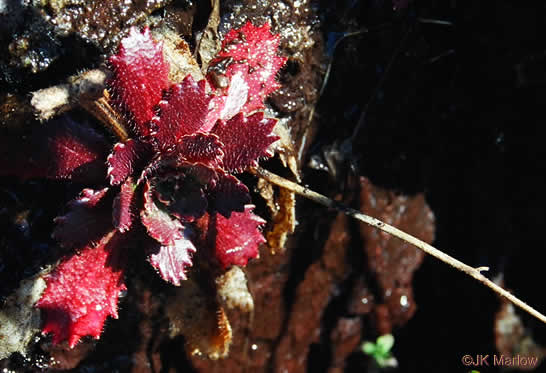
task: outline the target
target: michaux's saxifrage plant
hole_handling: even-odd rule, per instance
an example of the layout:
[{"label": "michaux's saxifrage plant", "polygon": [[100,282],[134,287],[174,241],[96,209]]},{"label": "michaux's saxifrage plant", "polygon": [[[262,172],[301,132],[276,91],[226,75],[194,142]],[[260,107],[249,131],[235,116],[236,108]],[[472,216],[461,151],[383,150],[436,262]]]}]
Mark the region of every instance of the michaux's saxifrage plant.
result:
[{"label": "michaux's saxifrage plant", "polygon": [[[43,334],[51,334],[54,344],[67,341],[71,348],[84,336],[100,337],[107,316],[118,318],[118,295],[125,290],[124,272],[132,251],[143,248],[149,262],[164,280],[176,286],[186,279],[195,252],[200,251],[210,259],[210,264],[222,270],[234,265],[245,266],[248,260],[257,257],[259,245],[265,241],[260,230],[266,221],[254,214],[248,188],[234,176],[257,164],[259,159],[271,156],[270,145],[278,139],[271,133],[277,121],[264,115],[264,99],[279,87],[276,76],[286,59],[277,55],[279,36],[271,34],[269,23],[259,27],[248,22],[240,28],[229,31],[224,37],[220,51],[210,63],[209,74],[199,81],[188,74],[179,84],[169,81],[169,65],[164,56],[162,43],[154,40],[148,28],[141,32],[135,29],[122,41],[118,53],[108,60],[113,74],[109,86],[112,106],[130,123],[129,136],[112,146],[105,137],[88,125],[77,123],[65,116],[48,123],[23,145],[16,145],[27,153],[15,160],[3,157],[1,174],[14,174],[24,179],[40,177],[72,180],[89,183],[79,196],[68,204],[65,214],[55,219],[53,237],[69,252],[45,278],[47,286],[36,305],[42,311]],[[223,84],[218,84],[218,76],[212,76],[221,70]]]},{"label": "michaux's saxifrage plant", "polygon": [[[63,116],[36,129],[28,138],[16,143],[0,140],[0,175],[15,175],[22,179],[43,178],[72,180],[87,185],[80,195],[69,203],[64,214],[56,219],[53,236],[67,253],[45,276],[46,287],[35,306],[41,310],[43,334],[51,334],[54,345],[65,341],[73,348],[84,335],[99,338],[108,316],[117,318],[119,296],[126,288],[124,277],[130,258],[140,249],[162,279],[174,285],[179,285],[186,280],[196,254],[205,259],[208,266],[221,272],[232,266],[245,266],[249,260],[258,256],[259,245],[265,241],[261,230],[266,221],[254,214],[248,188],[234,176],[256,165],[258,160],[272,155],[271,146],[278,138],[272,133],[277,121],[264,115],[264,100],[280,86],[275,77],[287,59],[277,55],[279,36],[271,33],[269,23],[258,27],[249,22],[225,34],[220,50],[210,62],[206,76],[189,74],[177,82],[170,82],[170,67],[165,57],[162,42],[155,40],[148,29],[131,31],[122,41],[118,53],[108,60],[113,74],[109,84],[110,103],[128,124],[128,134],[114,144],[92,127]],[[473,268],[448,256],[431,246],[383,222],[350,209],[307,189],[257,168],[258,175],[329,207],[337,208],[363,222],[404,240],[477,279],[507,299],[544,321],[545,317],[482,275],[483,267]]]}]

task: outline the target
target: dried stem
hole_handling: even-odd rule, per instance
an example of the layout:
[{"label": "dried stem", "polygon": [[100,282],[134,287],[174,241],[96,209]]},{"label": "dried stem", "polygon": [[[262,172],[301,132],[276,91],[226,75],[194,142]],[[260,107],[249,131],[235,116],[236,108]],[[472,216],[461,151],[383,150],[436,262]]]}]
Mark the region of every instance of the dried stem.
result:
[{"label": "dried stem", "polygon": [[423,241],[377,219],[343,205],[325,196],[279,176],[259,167],[251,168],[251,172],[269,182],[284,188],[327,207],[333,208],[345,214],[381,230],[417,247],[426,253],[442,261],[474,278],[491,289],[496,293],[546,324],[546,316],[545,316],[481,274],[481,271],[486,271],[489,267],[482,267],[474,268],[446,254]]},{"label": "dried stem", "polygon": [[117,113],[110,105],[107,99],[107,92],[105,91],[103,97],[93,101],[81,101],[80,105],[90,113],[117,136],[122,141],[127,140],[129,136],[125,127],[122,123],[122,121]]},{"label": "dried stem", "polygon": [[78,104],[85,109],[116,135],[121,141],[125,141],[129,137],[122,118],[110,105],[108,92],[106,89],[106,83],[111,74],[106,68],[101,69],[89,70],[69,78],[66,83],[36,91],[32,93],[31,105],[34,109],[36,115],[39,120],[44,121],[71,109]]},{"label": "dried stem", "polygon": [[32,92],[31,104],[39,121],[47,121],[55,116],[72,109],[83,101],[93,101],[99,99],[103,94],[110,72],[104,68],[99,69],[89,70],[68,78],[66,83]]}]

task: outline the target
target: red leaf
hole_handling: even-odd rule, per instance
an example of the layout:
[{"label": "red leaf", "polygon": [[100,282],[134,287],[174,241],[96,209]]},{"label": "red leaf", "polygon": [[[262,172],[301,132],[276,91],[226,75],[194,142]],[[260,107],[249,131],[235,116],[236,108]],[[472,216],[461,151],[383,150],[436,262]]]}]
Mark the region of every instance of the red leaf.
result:
[{"label": "red leaf", "polygon": [[182,136],[193,134],[202,127],[207,116],[210,99],[212,98],[205,93],[206,81],[202,80],[196,83],[189,74],[180,84],[173,85],[169,92],[168,99],[160,101],[160,116],[154,118],[153,125],[158,128],[152,134],[159,150],[171,150]]},{"label": "red leaf", "polygon": [[248,188],[235,177],[229,174],[225,174],[220,176],[215,188],[212,190],[210,198],[213,208],[224,216],[229,218],[232,211],[245,212],[245,205],[251,202]]},{"label": "red leaf", "polygon": [[[53,174],[55,178],[85,178],[89,177],[83,173],[92,173],[92,168],[102,173],[105,153],[105,146],[107,143],[104,138],[89,127],[80,125],[65,117],[65,120],[58,122],[57,131],[46,139],[42,138],[41,141],[46,142],[51,158],[48,160],[44,153],[40,154],[40,157],[52,163],[49,169],[49,176],[50,178]],[[48,126],[52,126],[51,122]]]},{"label": "red leaf", "polygon": [[163,90],[168,88],[169,84],[168,76],[169,68],[168,63],[164,60],[161,42],[155,42],[150,35],[150,31],[147,27],[141,34],[133,27],[128,36],[122,40],[118,54],[111,57],[110,62],[116,76],[111,82],[115,100],[120,102],[133,116],[139,136],[149,136],[151,131],[148,123],[154,115],[154,108],[159,102],[163,94]]},{"label": "red leaf", "polygon": [[105,198],[108,188],[100,190],[84,189],[81,193],[79,197],[71,201],[68,205],[69,209],[68,213],[55,219],[56,226],[52,236],[64,247],[72,248],[75,247],[79,248],[87,246],[101,239],[106,233],[112,229],[111,217],[111,198]]},{"label": "red leaf", "polygon": [[102,239],[97,247],[88,246],[79,253],[64,261],[57,266],[55,270],[46,277],[47,287],[36,306],[42,310],[44,321],[42,330],[44,334],[53,333],[53,343],[57,344],[68,339],[69,347],[74,347],[82,336],[90,335],[98,339],[102,331],[107,316],[118,318],[117,305],[119,293],[127,288],[122,281],[123,272],[119,256],[120,243],[115,233],[111,232]]},{"label": "red leaf", "polygon": [[[207,116],[205,125],[200,130],[204,132],[209,132],[214,126],[218,119],[226,120],[230,119],[239,112],[241,112],[248,99],[248,95],[249,87],[246,81],[248,74],[244,65],[236,64],[232,72],[232,76],[226,94],[214,96],[209,105],[209,112]],[[240,69],[241,71],[236,71],[236,69]]]},{"label": "red leaf", "polygon": [[222,150],[222,145],[217,136],[211,134],[195,133],[197,134],[187,135],[181,138],[177,145],[174,153],[178,159],[178,163],[183,162],[192,164],[193,163],[201,163],[213,168],[220,165],[224,154]]},{"label": "red leaf", "polygon": [[264,118],[263,112],[259,112],[245,118],[241,113],[226,122],[218,121],[211,133],[217,135],[224,145],[223,149],[224,153],[223,163],[226,170],[230,172],[242,172],[248,167],[257,164],[258,158],[264,157],[268,157],[272,155],[267,149],[278,137],[270,134],[277,121],[271,118]]},{"label": "red leaf", "polygon": [[153,199],[151,186],[149,180],[144,187],[144,208],[140,213],[142,223],[146,228],[149,235],[161,244],[165,246],[172,246],[176,244],[176,240],[183,239],[182,230],[183,232],[183,227],[179,220],[173,218],[166,212],[158,208]]},{"label": "red leaf", "polygon": [[104,159],[107,153],[109,145],[103,136],[99,134],[89,127],[76,123],[66,116],[64,116],[39,127],[26,139],[15,139],[3,136],[0,140],[0,175],[14,175],[24,179],[42,177],[54,179],[71,179],[83,182],[93,182],[102,181],[105,173]]},{"label": "red leaf", "polygon": [[266,241],[259,228],[267,222],[252,212],[254,205],[246,205],[244,212],[232,212],[230,218],[226,218],[220,214],[216,213],[210,217],[207,238],[213,244],[215,256],[224,269],[232,265],[245,266],[249,259],[256,258],[260,255],[258,249],[260,244]]},{"label": "red leaf", "polygon": [[129,139],[127,141],[114,145],[112,152],[107,158],[108,168],[107,174],[110,180],[110,185],[116,185],[122,183],[128,176],[132,175],[135,169],[140,169],[143,165],[144,161],[149,159],[150,153],[149,145],[146,144],[137,140]]},{"label": "red leaf", "polygon": [[132,178],[127,178],[125,182],[122,185],[119,193],[114,200],[113,205],[113,223],[120,233],[127,232],[131,228],[133,220],[133,212],[135,208],[135,190],[137,186],[134,182]]},{"label": "red leaf", "polygon": [[191,258],[192,254],[196,252],[196,248],[184,232],[183,237],[175,240],[173,245],[163,246],[159,247],[158,252],[149,256],[149,260],[151,264],[159,273],[163,279],[177,286],[180,286],[180,280],[187,280],[186,273],[187,268],[192,266],[192,262]]},{"label": "red leaf", "polygon": [[226,76],[232,81],[237,74],[242,72],[249,88],[247,101],[241,111],[247,113],[264,107],[264,99],[281,86],[275,80],[277,72],[286,63],[286,58],[277,56],[277,51],[279,44],[279,35],[273,35],[270,31],[270,24],[266,23],[260,27],[256,27],[249,21],[239,29],[232,29],[225,36],[222,44],[222,48],[213,64],[225,63],[227,59],[234,61],[226,66]]}]

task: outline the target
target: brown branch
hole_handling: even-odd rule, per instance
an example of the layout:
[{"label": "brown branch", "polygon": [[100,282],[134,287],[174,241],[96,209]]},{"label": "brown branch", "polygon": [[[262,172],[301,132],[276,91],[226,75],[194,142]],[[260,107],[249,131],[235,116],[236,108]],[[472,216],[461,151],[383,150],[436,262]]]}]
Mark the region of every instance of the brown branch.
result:
[{"label": "brown branch", "polygon": [[496,293],[546,324],[546,317],[535,309],[490,280],[480,273],[483,271],[487,271],[489,267],[482,267],[474,268],[450,256],[421,240],[377,219],[343,205],[325,196],[270,172],[260,167],[250,169],[253,174],[283,188],[287,189],[306,198],[323,205],[341,211],[347,215],[381,230],[417,247],[426,253],[436,258],[462,272],[472,277],[491,289]]}]

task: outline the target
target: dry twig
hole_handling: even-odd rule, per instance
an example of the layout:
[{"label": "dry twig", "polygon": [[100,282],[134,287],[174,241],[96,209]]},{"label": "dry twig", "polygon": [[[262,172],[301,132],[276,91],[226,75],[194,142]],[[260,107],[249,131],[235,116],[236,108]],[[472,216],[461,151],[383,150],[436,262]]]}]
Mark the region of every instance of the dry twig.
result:
[{"label": "dry twig", "polygon": [[487,278],[480,273],[489,269],[488,267],[480,267],[474,268],[450,256],[421,240],[377,219],[343,205],[321,194],[279,176],[259,167],[250,170],[256,175],[266,180],[271,183],[287,189],[306,198],[323,205],[340,211],[356,219],[372,226],[415,246],[430,255],[466,274],[472,277],[491,289],[496,293],[546,324],[546,317],[535,309],[527,304]]}]

